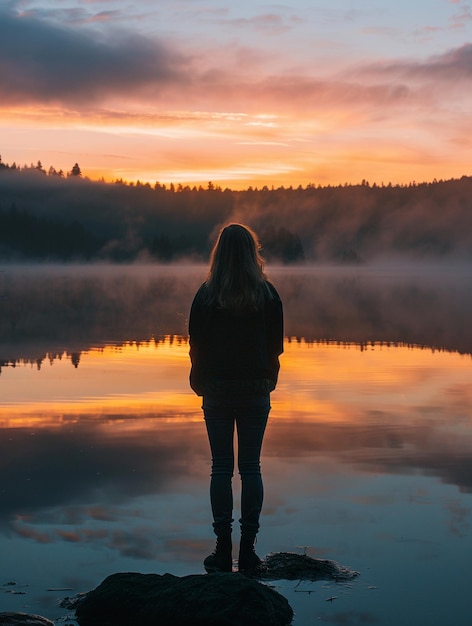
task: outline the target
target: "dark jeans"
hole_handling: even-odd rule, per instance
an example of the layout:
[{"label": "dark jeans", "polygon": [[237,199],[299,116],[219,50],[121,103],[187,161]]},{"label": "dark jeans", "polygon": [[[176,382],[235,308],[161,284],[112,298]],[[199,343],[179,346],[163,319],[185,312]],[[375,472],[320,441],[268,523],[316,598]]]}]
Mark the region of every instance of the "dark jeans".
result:
[{"label": "dark jeans", "polygon": [[214,530],[217,535],[231,530],[233,505],[232,480],[234,468],[234,428],[236,424],[238,443],[238,467],[241,478],[241,532],[255,536],[259,528],[259,521],[263,500],[263,485],[260,467],[260,458],[262,443],[270,409],[270,398],[268,394],[242,398],[235,398],[216,396],[204,396],[203,408],[212,456],[212,467],[210,487],[210,497],[212,509]]}]

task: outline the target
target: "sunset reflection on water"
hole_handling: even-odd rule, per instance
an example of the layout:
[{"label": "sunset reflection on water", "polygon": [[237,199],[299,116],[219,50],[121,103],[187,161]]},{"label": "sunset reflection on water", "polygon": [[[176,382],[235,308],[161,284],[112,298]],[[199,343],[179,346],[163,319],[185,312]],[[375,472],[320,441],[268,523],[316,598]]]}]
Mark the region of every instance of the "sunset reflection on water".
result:
[{"label": "sunset reflection on water", "polygon": [[[370,414],[395,413],[395,422],[409,422],[414,413],[433,414],[435,410],[464,414],[472,405],[472,391],[471,386],[472,358],[468,355],[404,346],[389,347],[374,343],[366,347],[353,344],[309,343],[304,341],[286,340],[278,389],[272,395],[273,414],[277,418],[311,422],[336,421],[358,423]],[[44,362],[40,368],[30,364],[4,369],[2,373],[1,420],[2,427],[27,425],[21,420],[30,420],[38,426],[58,424],[57,417],[68,414],[104,416],[118,412],[137,417],[152,414],[161,418],[189,421],[201,418],[200,401],[188,387],[189,360],[187,339],[168,337],[159,342],[107,346],[82,353],[77,368],[67,355]]]},{"label": "sunset reflection on water", "polygon": [[152,412],[164,417],[190,419],[195,410],[195,404],[188,387],[188,346],[185,339],[173,340],[166,338],[162,341],[106,347],[82,352],[77,368],[67,355],[43,363],[39,371],[34,365],[19,366],[15,368],[6,368],[2,373],[4,392],[0,401],[0,406],[9,406],[9,415],[19,416],[29,414],[34,421],[34,414],[48,415],[46,419],[55,422],[54,416],[66,414],[89,415],[106,415],[118,411],[137,417]]},{"label": "sunset reflection on water", "polygon": [[[308,550],[309,555],[333,559],[362,573],[350,587],[326,583],[304,585],[279,581],[276,588],[287,597],[297,613],[293,626],[309,626],[313,623],[362,623],[467,626],[467,569],[472,540],[472,363],[469,329],[455,323],[420,327],[417,321],[409,328],[389,322],[390,298],[386,309],[379,309],[368,323],[333,331],[339,318],[325,308],[347,291],[333,288],[316,309],[318,315],[310,327],[311,308],[302,309],[294,281],[281,284],[286,305],[287,333],[278,386],[271,399],[272,409],[263,449],[263,472],[266,495],[257,552]],[[136,325],[134,341],[99,342],[93,338],[75,348],[61,348],[70,329],[60,326],[61,340],[51,349],[53,332],[44,326],[45,340],[35,344],[19,335],[12,338],[9,358],[3,360],[0,376],[0,545],[3,579],[0,583],[0,611],[17,610],[38,613],[54,619],[67,613],[57,608],[58,594],[45,589],[70,587],[62,596],[89,590],[112,572],[125,571],[184,574],[202,573],[202,559],[213,546],[208,491],[210,459],[200,400],[188,387],[189,360],[187,336],[175,333],[149,335]],[[165,303],[160,321],[172,331],[174,318],[182,325],[183,304]],[[2,584],[12,580],[26,595],[9,594]],[[361,305],[366,294],[350,285],[351,297]],[[441,337],[436,346],[428,347],[427,337]],[[458,321],[468,313],[455,303]],[[94,329],[103,333],[103,326],[90,324],[89,337]],[[234,501],[238,501],[239,480],[236,474]],[[363,340],[343,341],[350,334]],[[190,301],[186,291],[181,302]]]}]

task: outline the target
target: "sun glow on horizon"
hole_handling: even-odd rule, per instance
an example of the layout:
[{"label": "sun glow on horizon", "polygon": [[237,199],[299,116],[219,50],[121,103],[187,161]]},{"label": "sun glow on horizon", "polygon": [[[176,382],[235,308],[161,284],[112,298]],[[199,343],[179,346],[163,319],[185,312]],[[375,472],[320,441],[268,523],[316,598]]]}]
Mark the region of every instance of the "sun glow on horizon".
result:
[{"label": "sun glow on horizon", "polygon": [[[410,126],[372,129],[366,134],[362,120],[356,118],[355,111],[349,114],[341,109],[320,111],[312,118],[303,110],[291,113],[261,113],[180,110],[157,113],[108,110],[73,111],[56,107],[49,110],[27,107],[16,110],[10,107],[6,110],[1,124],[4,141],[2,160],[22,166],[41,161],[46,172],[50,167],[67,172],[75,161],[80,164],[83,174],[93,180],[173,184],[188,186],[205,186],[211,180],[223,187],[238,190],[255,187],[358,184],[366,179],[375,184],[401,184],[459,177],[468,173],[471,166],[468,157],[452,149],[445,161],[444,145],[438,150],[437,141],[429,138],[430,132],[415,122]],[[26,134],[31,137],[27,154],[19,147]],[[64,145],[74,146],[74,151],[64,149]]]}]

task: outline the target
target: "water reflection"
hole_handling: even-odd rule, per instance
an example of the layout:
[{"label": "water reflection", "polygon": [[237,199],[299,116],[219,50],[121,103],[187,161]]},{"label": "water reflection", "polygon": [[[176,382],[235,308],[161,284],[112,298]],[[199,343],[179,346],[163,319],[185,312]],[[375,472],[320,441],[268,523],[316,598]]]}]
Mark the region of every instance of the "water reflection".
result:
[{"label": "water reflection", "polygon": [[328,454],[356,468],[374,473],[421,472],[436,476],[470,493],[472,487],[472,460],[469,453],[472,448],[472,390],[471,386],[472,362],[470,358],[454,354],[428,352],[417,349],[372,347],[363,353],[354,347],[319,346],[315,348],[289,345],[276,409],[277,419],[272,428],[280,434],[275,440],[273,431],[271,441],[276,447],[272,454],[277,456],[294,455]]},{"label": "water reflection", "polygon": [[[281,269],[278,273],[286,301],[287,335],[279,386],[272,399],[273,408],[263,450],[266,495],[259,546],[261,553],[307,546],[310,554],[333,558],[362,572],[353,587],[311,585],[308,589],[277,583],[296,610],[296,626],[315,623],[468,625],[467,572],[471,543],[472,501],[472,405],[469,306],[466,276],[455,276],[438,288],[431,277],[415,290],[405,286],[411,278],[392,276],[387,289],[381,276],[361,277],[334,288],[326,272],[297,278]],[[34,316],[24,305],[27,291],[14,303],[20,313],[14,333],[3,318],[1,350],[6,356],[0,378],[0,545],[3,579],[0,583],[0,610],[24,610],[58,618],[57,597],[91,588],[112,571],[129,570],[181,574],[202,572],[201,558],[212,546],[208,493],[209,451],[198,398],[188,389],[188,347],[185,332],[185,297],[201,278],[197,272],[177,283],[166,278],[166,298],[148,303],[138,293],[149,283],[129,280],[125,292],[135,294],[139,304],[106,305],[107,314],[95,310],[101,299],[93,289],[79,315],[66,315],[68,292],[43,294],[59,304],[56,312]],[[8,594],[1,585],[14,579],[25,596]],[[434,311],[427,296],[439,291],[446,297],[442,304],[436,295]],[[72,587],[72,591],[59,594],[44,591],[50,587]],[[412,293],[403,308],[393,295]],[[405,309],[422,311],[422,319],[409,318]],[[438,317],[450,307],[452,324]]]}]

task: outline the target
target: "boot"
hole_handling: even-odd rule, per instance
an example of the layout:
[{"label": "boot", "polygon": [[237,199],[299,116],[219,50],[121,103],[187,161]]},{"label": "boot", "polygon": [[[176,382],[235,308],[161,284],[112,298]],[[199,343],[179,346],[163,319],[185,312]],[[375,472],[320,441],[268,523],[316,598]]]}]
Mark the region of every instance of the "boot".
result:
[{"label": "boot", "polygon": [[214,551],[209,556],[204,559],[204,566],[207,573],[222,572],[232,572],[232,549],[231,534],[225,534],[217,536],[216,545]]},{"label": "boot", "polygon": [[238,563],[239,563],[239,571],[249,573],[254,572],[261,568],[261,560],[255,552],[254,546],[256,541],[255,536],[249,536],[242,534],[241,538]]}]

